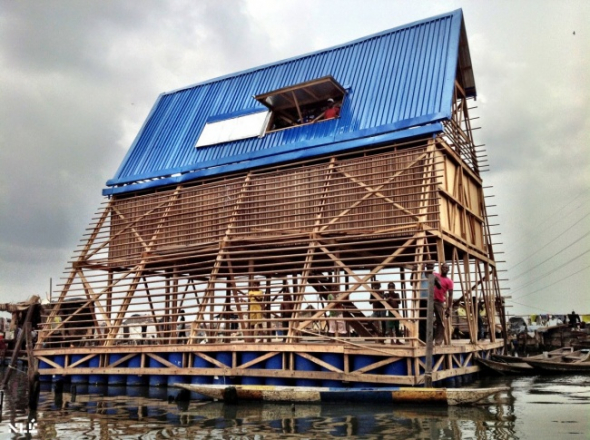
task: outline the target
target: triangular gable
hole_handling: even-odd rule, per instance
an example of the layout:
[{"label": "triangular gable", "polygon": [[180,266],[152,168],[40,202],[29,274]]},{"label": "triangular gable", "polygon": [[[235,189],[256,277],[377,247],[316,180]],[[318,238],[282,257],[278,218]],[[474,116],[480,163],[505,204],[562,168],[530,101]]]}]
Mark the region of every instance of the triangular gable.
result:
[{"label": "triangular gable", "polygon": [[[450,118],[455,80],[457,75],[468,95],[475,96],[475,87],[461,9],[453,12],[399,27],[334,47],[204,82],[160,96],[113,179],[107,182],[106,195],[157,187],[214,175],[233,172],[389,142],[409,137],[422,136],[443,131],[440,122]],[[196,148],[197,142],[207,124],[216,121],[235,119],[269,109],[255,98],[302,84],[312,84],[328,76],[345,91],[339,118],[298,125],[298,120],[289,128],[266,132],[261,136],[254,136]]]}]

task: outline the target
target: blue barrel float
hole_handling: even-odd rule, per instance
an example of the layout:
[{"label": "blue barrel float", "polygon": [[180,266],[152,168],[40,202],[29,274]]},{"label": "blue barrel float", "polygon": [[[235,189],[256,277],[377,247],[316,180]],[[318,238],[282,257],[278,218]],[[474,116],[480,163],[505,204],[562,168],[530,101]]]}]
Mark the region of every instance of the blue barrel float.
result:
[{"label": "blue barrel float", "polygon": [[[321,353],[319,356],[320,359],[326,363],[331,365],[343,371],[344,367],[344,358],[343,354],[337,353]],[[331,387],[335,388],[344,386],[340,380],[322,380],[322,387]],[[321,371],[331,371],[324,367],[321,367]]]},{"label": "blue barrel float", "polygon": [[[464,384],[468,384],[474,381],[476,376],[476,374],[474,373],[469,373],[465,375],[465,377]],[[466,365],[467,367],[471,367],[474,365],[474,361],[472,356],[467,362]]]},{"label": "blue barrel float", "polygon": [[[71,384],[84,384],[88,383],[88,375],[84,374],[71,374]],[[76,354],[78,355],[72,355],[72,360],[71,364],[74,364],[84,358],[86,355]],[[88,360],[75,366],[74,369],[80,368],[84,368],[88,367]]]},{"label": "blue barrel float", "polygon": [[455,377],[449,377],[442,380],[442,384],[447,388],[455,388],[456,386],[456,381]]},{"label": "blue barrel float", "polygon": [[[182,368],[183,366],[183,353],[169,353],[168,357],[168,361],[177,367]],[[170,375],[167,379],[167,386],[171,386],[175,383],[187,383],[187,377],[180,375]]]},{"label": "blue barrel float", "polygon": [[[107,383],[107,376],[103,374],[90,374],[88,381],[90,385],[101,385]],[[89,368],[100,368],[100,356],[96,355],[89,360],[88,364]]]},{"label": "blue barrel float", "polygon": [[[318,365],[311,361],[297,354],[295,356],[295,369],[297,372],[302,371],[306,372],[313,371],[318,371]],[[312,379],[299,378],[295,380],[296,386],[317,386],[317,381]]]},{"label": "blue barrel float", "polygon": [[401,360],[388,364],[383,367],[383,372],[385,375],[398,376],[408,376],[407,360],[403,358]]},{"label": "blue barrel float", "polygon": [[[202,384],[211,384],[213,380],[213,376],[201,375],[195,375],[191,377],[191,384],[199,385]],[[193,361],[193,368],[211,368],[212,364],[208,361],[197,355],[195,355]],[[211,400],[210,398],[199,393],[191,392],[191,398],[195,400]]]},{"label": "blue barrel float", "polygon": [[[352,367],[353,371],[360,369],[377,362],[380,358],[376,356],[364,355],[354,355],[352,361]],[[352,385],[353,388],[359,388],[377,386],[384,386],[384,384],[377,384],[366,382],[353,382]],[[377,368],[366,372],[368,374],[379,374],[381,368]]]},{"label": "blue barrel float", "polygon": [[[109,392],[111,386],[117,386],[126,385],[126,376],[122,374],[111,374],[108,376]],[[124,354],[115,353],[109,354],[109,366],[118,361],[123,358]],[[115,368],[125,368],[125,362],[117,365]]]},{"label": "blue barrel float", "polygon": [[[216,359],[224,365],[231,369],[232,366],[232,352],[218,352],[216,355]],[[218,375],[213,378],[213,384],[219,384],[224,385],[231,384],[235,384],[235,378],[223,375]]]},{"label": "blue barrel float", "polygon": [[[284,356],[280,353],[278,353],[265,361],[265,369],[270,370],[283,370],[282,356]],[[280,377],[268,377],[264,380],[266,385],[277,385],[281,386],[285,385],[289,385],[288,379]]]},{"label": "blue barrel float", "polygon": [[[138,375],[128,374],[126,382],[127,386],[141,386],[147,384],[147,376],[143,375]],[[129,359],[128,364],[128,368],[141,368],[141,355],[139,354]]]},{"label": "blue barrel float", "polygon": [[[243,376],[241,383],[244,385],[258,385],[263,384],[265,378],[259,377]],[[261,355],[259,352],[243,352],[241,357],[242,361],[242,364],[249,362],[257,358]],[[247,368],[247,369],[256,368],[260,368],[260,362],[259,362]]]},{"label": "blue barrel float", "polygon": [[[54,368],[46,362],[42,360],[40,360],[38,367],[40,369],[45,369]],[[40,375],[40,382],[51,382],[52,380],[52,376],[50,375],[48,375],[44,374],[46,375]]]},{"label": "blue barrel float", "polygon": [[[149,374],[149,387],[165,387],[167,384],[167,377],[163,375]],[[149,368],[165,368],[165,365],[153,358],[149,356],[148,365]]]},{"label": "blue barrel float", "polygon": [[[53,362],[63,368],[65,364],[65,355],[55,355],[53,359]],[[56,374],[52,376],[52,381],[55,382],[59,380],[64,380],[64,379],[63,375],[57,374]]]}]

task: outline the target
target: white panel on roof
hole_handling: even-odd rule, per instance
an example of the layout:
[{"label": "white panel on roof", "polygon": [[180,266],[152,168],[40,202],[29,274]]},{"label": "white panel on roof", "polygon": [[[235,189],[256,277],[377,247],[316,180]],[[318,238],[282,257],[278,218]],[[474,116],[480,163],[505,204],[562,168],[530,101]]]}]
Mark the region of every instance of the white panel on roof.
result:
[{"label": "white panel on roof", "polygon": [[263,111],[257,113],[246,115],[206,124],[196,144],[196,147],[211,145],[252,137],[261,136],[265,133],[269,111]]}]

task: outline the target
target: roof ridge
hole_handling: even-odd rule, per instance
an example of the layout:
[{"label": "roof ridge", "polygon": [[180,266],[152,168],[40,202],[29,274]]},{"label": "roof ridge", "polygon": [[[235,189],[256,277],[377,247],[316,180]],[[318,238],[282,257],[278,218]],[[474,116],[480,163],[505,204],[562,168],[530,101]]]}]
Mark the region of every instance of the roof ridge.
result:
[{"label": "roof ridge", "polygon": [[168,91],[160,95],[164,96],[173,94],[201,86],[213,84],[227,79],[234,78],[266,69],[272,66],[277,66],[327,52],[350,46],[379,37],[380,37],[442,19],[458,15],[462,15],[462,9],[460,8],[455,10],[435,16],[415,21],[411,23],[398,26],[381,31],[330,47],[320,49],[281,60],[253,67],[243,70],[226,74],[224,75]]}]

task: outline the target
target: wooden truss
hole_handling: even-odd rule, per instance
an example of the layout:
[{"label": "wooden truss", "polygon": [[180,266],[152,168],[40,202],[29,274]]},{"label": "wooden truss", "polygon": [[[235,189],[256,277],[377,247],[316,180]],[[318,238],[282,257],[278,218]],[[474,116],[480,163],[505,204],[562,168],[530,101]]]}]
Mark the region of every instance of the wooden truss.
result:
[{"label": "wooden truss", "polygon": [[[118,366],[109,363],[107,354],[116,351],[147,359],[155,356],[165,369],[171,365],[161,354],[172,348],[185,352],[186,375],[196,355],[212,365],[205,374],[225,369],[232,375],[256,374],[251,362],[224,364],[208,353],[230,348],[235,353],[257,350],[269,357],[280,355],[284,377],[293,377],[294,352],[324,369],[322,378],[348,380],[367,374],[366,381],[415,384],[421,381],[424,341],[420,340],[420,282],[426,263],[450,263],[455,284],[455,308],[446,325],[446,344],[439,359],[447,369],[470,368],[457,354],[468,346],[490,351],[501,346],[495,329],[503,314],[481,183],[476,165],[464,159],[464,143],[445,133],[439,137],[331,157],[186,184],[153,192],[120,196],[107,200],[72,266],[57,303],[51,308],[37,348],[51,366],[51,353],[87,353],[68,369],[77,367],[97,355],[104,375]],[[380,357],[370,368],[333,367],[314,354],[320,343],[319,352],[354,353],[365,350]],[[398,362],[406,363],[405,378],[377,378],[367,372]],[[484,307],[483,325],[487,330],[486,343],[478,342],[478,303]],[[400,300],[398,305],[386,299],[387,283],[393,283]],[[260,284],[260,296],[248,295],[255,280]],[[332,329],[340,322],[340,332]]]}]

